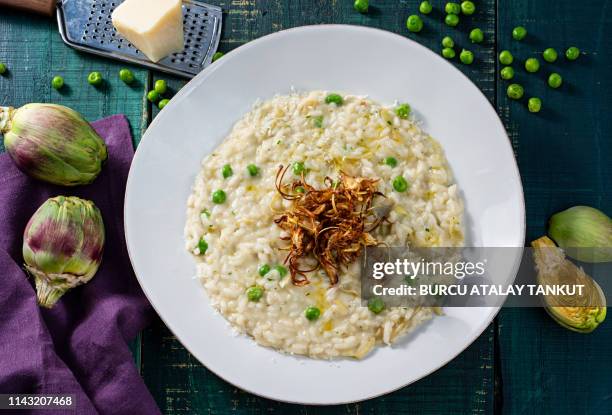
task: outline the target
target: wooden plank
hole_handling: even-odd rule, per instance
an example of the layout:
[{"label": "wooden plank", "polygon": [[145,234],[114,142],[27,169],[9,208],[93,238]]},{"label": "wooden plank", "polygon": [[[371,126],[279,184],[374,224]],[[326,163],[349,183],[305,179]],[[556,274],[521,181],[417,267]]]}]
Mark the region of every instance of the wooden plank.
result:
[{"label": "wooden plank", "polygon": [[[612,57],[609,53],[612,41],[608,34],[612,19],[610,2],[575,2],[567,1],[551,3],[519,0],[511,2],[499,2],[498,45],[500,49],[509,49],[519,61],[514,64],[518,82],[525,86],[526,96],[539,96],[543,101],[543,111],[536,115],[527,112],[524,101],[511,103],[505,96],[505,84],[498,91],[499,112],[505,122],[516,152],[526,197],[528,242],[544,234],[549,216],[555,212],[577,204],[592,205],[612,214],[612,120],[611,79]],[[612,342],[612,324],[606,322],[592,334],[584,335],[573,333],[558,326],[540,309],[507,309],[500,314],[499,331],[504,414],[612,414],[610,374],[612,370],[612,357],[606,350]],[[548,64],[541,59],[542,67],[538,74],[526,74],[522,66],[525,58],[538,56],[546,47],[554,47],[562,55],[556,64]],[[564,85],[556,91],[546,87],[546,78],[551,71],[559,72],[564,78]],[[575,62],[566,61],[562,53],[571,45],[579,46],[585,53]],[[524,42],[512,41],[511,29],[520,23],[530,31]]]},{"label": "wooden plank", "polygon": [[[370,414],[387,413],[391,414],[488,413],[493,412],[494,328],[490,326],[477,341],[451,363],[420,382],[380,398],[362,403],[332,407],[307,407],[279,403],[254,396],[231,386],[203,367],[180,343],[161,322],[159,320],[143,333],[142,374],[163,413],[170,414],[205,413],[224,414],[294,413],[303,414]],[[439,7],[443,7],[443,3],[434,3],[438,9],[431,15],[424,17],[425,28],[421,34],[411,34],[404,28],[407,16],[417,12],[415,2],[400,2],[388,0],[372,2],[372,12],[367,15],[361,15],[353,10],[351,1],[281,0],[258,1],[248,0],[216,1],[224,10],[224,25],[220,51],[229,51],[253,39],[272,32],[300,25],[322,23],[342,23],[366,25],[392,31],[414,39],[439,53],[441,37],[451,35],[459,47],[471,48],[477,56],[473,66],[458,65],[483,91],[492,103],[495,99],[495,0],[480,1],[477,14],[463,21],[457,30],[444,25]],[[486,40],[483,45],[474,46],[468,41],[467,32],[476,25],[484,30]],[[169,80],[170,85],[176,90],[182,85],[181,81]],[[155,115],[158,111],[154,106],[151,112]]]}]

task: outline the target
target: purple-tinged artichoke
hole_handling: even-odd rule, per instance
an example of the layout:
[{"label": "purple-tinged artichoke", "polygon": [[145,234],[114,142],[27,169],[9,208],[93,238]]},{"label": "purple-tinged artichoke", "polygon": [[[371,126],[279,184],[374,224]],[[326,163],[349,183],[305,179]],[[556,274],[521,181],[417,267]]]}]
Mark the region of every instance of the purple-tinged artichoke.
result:
[{"label": "purple-tinged artichoke", "polygon": [[29,221],[24,232],[23,255],[26,270],[34,277],[39,305],[51,308],[65,292],[74,287],[88,282],[95,275],[101,262],[105,237],[104,225],[100,211],[93,202],[75,197],[60,196],[49,199],[41,205]]},{"label": "purple-tinged artichoke", "polygon": [[32,103],[17,109],[10,107],[0,107],[0,131],[4,136],[4,146],[20,170],[34,178],[58,185],[71,186],[91,183],[99,174],[103,163],[107,158],[107,149],[104,142],[91,126],[78,112],[61,105]]}]

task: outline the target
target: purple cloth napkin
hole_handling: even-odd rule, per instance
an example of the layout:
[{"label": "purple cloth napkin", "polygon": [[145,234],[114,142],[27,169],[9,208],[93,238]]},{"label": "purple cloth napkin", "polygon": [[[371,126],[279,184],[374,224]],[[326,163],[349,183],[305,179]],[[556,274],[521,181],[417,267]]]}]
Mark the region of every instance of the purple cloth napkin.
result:
[{"label": "purple cloth napkin", "polygon": [[[128,258],[123,229],[123,206],[125,185],[133,151],[129,126],[124,116],[116,115],[93,123],[94,128],[106,141],[110,155],[99,177],[91,185],[69,188],[54,186],[31,179],[17,169],[7,154],[0,155],[0,279],[0,393],[68,393],[76,395],[76,411],[42,411],[46,413],[95,414],[160,414],[159,410],[138,372],[127,344],[151,319],[153,312],[135,278]],[[57,195],[73,195],[92,200],[102,212],[106,233],[105,251],[102,264],[97,274],[89,283],[71,290],[50,310],[38,307],[32,282],[23,271],[21,250],[23,231],[29,218],[46,199]]]}]

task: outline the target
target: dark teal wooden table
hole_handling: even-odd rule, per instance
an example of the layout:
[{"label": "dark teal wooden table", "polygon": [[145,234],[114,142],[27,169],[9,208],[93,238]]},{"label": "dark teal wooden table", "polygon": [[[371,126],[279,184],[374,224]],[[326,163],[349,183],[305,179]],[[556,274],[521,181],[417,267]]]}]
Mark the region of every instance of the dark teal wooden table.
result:
[{"label": "dark teal wooden table", "polygon": [[[426,28],[419,34],[410,34],[405,28],[406,17],[417,12],[419,0],[372,0],[369,15],[356,14],[350,0],[209,0],[225,9],[221,50],[226,52],[267,33],[302,25],[324,23],[344,23],[377,27],[405,35],[439,52],[441,37],[451,35],[459,45],[475,51],[476,59],[471,67],[452,61],[477,84],[497,110],[508,131],[520,169],[525,192],[527,215],[527,242],[545,233],[547,218],[555,212],[576,204],[589,204],[612,214],[612,6],[611,1],[475,0],[478,12],[453,29],[442,24],[443,1],[432,0],[435,11],[424,19]],[[607,321],[591,335],[579,335],[558,327],[541,309],[505,309],[468,349],[440,370],[417,383],[380,398],[360,403],[326,408],[289,405],[262,399],[241,391],[219,379],[196,361],[159,320],[140,335],[133,344],[135,358],[143,377],[164,414],[265,414],[470,414],[493,413],[522,414],[612,414],[612,321]],[[146,89],[161,75],[132,67],[140,83],[128,88],[119,81],[116,73],[124,65],[73,51],[62,44],[54,21],[0,9],[0,60],[8,65],[9,73],[0,78],[0,104],[18,106],[28,102],[56,102],[71,106],[92,120],[115,113],[124,113],[129,118],[136,145],[157,110],[145,100]],[[524,102],[511,102],[506,96],[507,82],[499,79],[496,56],[500,50],[510,49],[516,58],[517,81],[525,86],[527,96],[539,96],[543,101],[543,111],[537,115],[528,113]],[[571,44],[580,47],[584,54],[574,63],[561,58],[556,64],[544,64],[539,73],[527,75],[520,67],[525,58],[538,55],[547,46],[562,51]],[[108,83],[98,90],[87,85],[86,75],[93,70],[101,71]],[[561,73],[565,82],[559,90],[547,88],[545,78],[552,70]],[[486,33],[483,45],[470,45],[466,34],[476,25]],[[522,42],[512,41],[511,29],[518,24],[526,26],[530,35]],[[50,87],[51,78],[60,73],[68,84],[60,93]],[[183,81],[171,80],[171,85],[178,90]],[[296,387],[305,387],[296,372]]]}]

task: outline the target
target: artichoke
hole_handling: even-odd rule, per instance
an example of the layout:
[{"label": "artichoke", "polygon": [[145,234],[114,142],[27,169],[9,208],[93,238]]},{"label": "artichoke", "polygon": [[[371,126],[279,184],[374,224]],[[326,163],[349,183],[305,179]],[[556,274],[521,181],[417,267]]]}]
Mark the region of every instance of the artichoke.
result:
[{"label": "artichoke", "polygon": [[104,225],[100,212],[93,202],[75,197],[58,196],[50,199],[43,203],[30,219],[24,232],[23,255],[26,269],[35,280],[38,302],[42,306],[51,308],[67,290],[87,282],[95,275],[101,262],[105,237]]},{"label": "artichoke", "polygon": [[34,104],[25,105],[17,110],[11,107],[0,107],[0,133],[4,134],[4,146],[20,170],[34,178],[58,185],[71,186],[91,183],[99,174],[103,163],[107,158],[107,149],[104,142],[87,121],[77,112],[64,106],[51,104]]},{"label": "artichoke", "polygon": [[564,249],[567,255],[580,261],[592,263],[612,262],[612,219],[602,212],[594,208],[586,206],[576,206],[551,216],[548,234],[559,246]]},{"label": "artichoke", "polygon": [[542,285],[584,285],[582,295],[552,296],[544,296],[545,309],[555,321],[564,327],[580,333],[589,333],[599,326],[604,320],[606,316],[606,299],[600,286],[580,268],[567,259],[562,249],[558,248],[550,238],[544,236],[531,243],[536,266],[538,283]]}]

